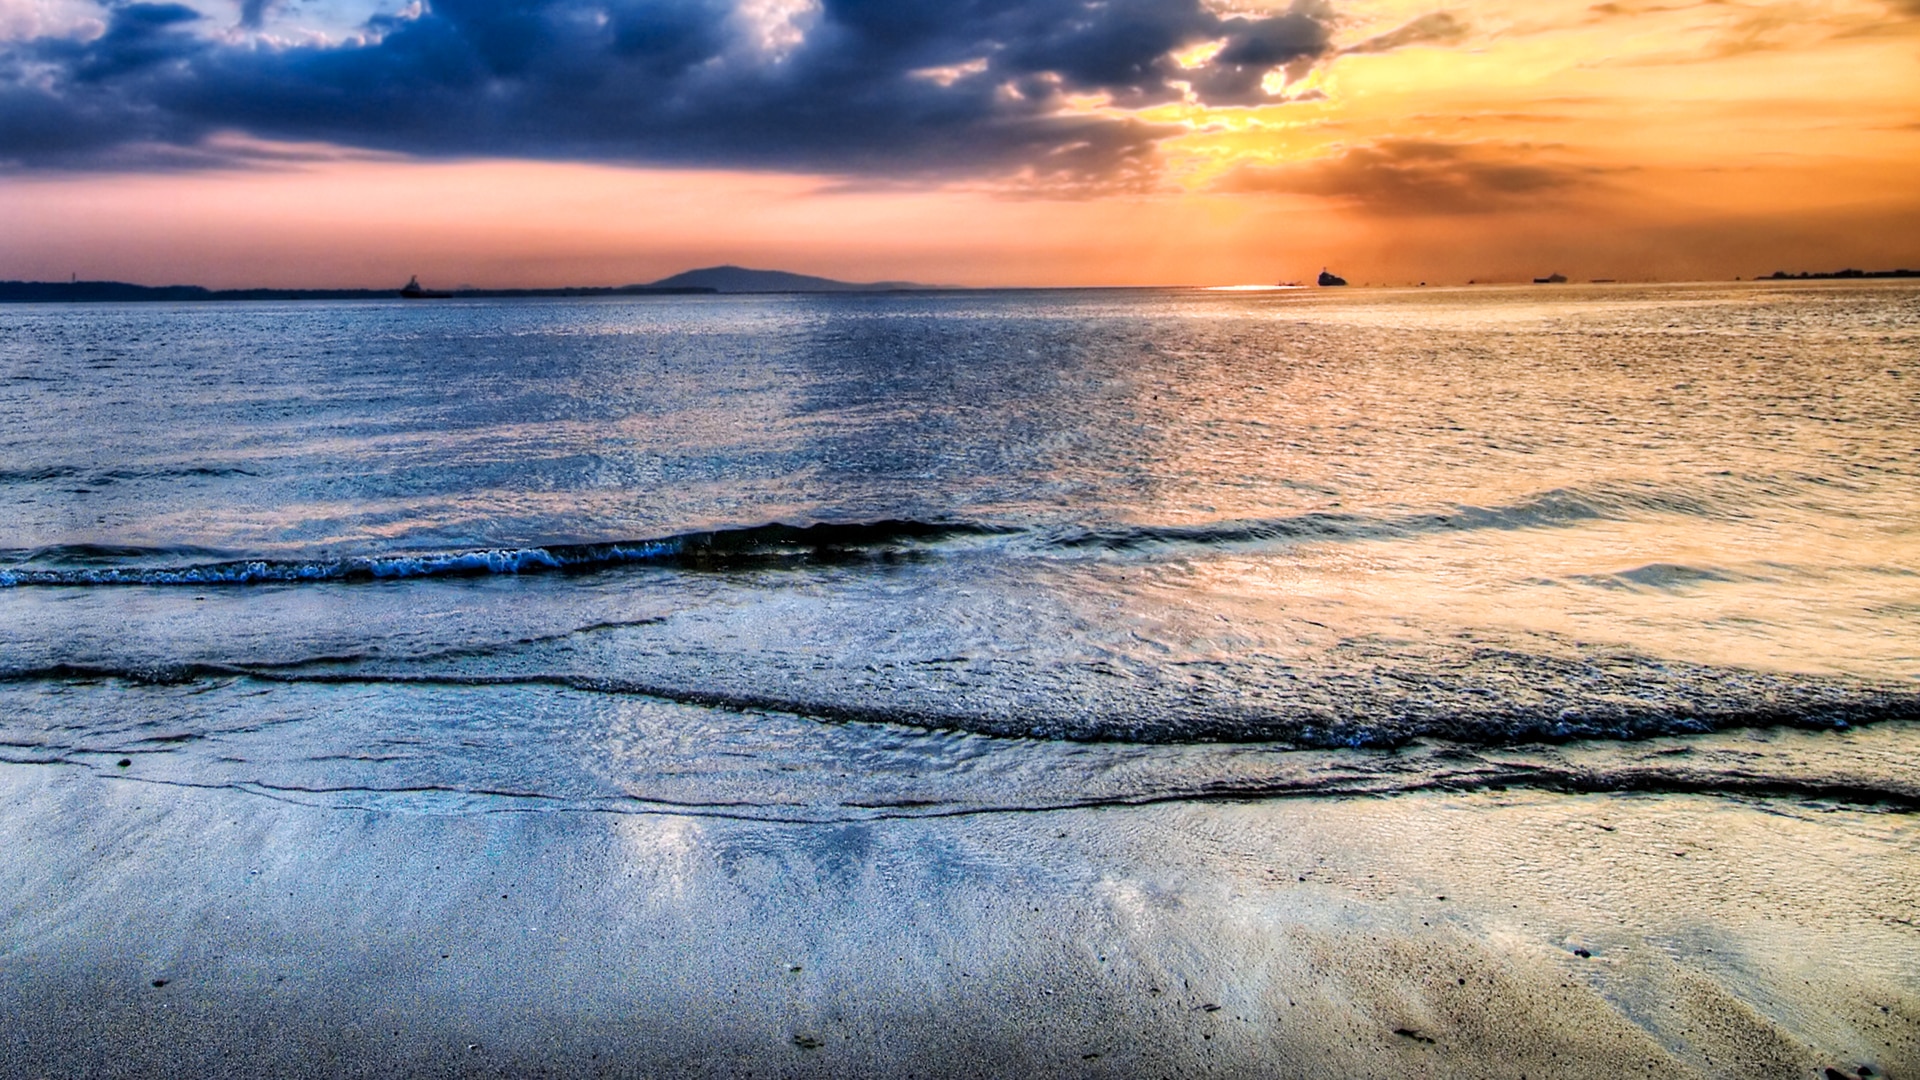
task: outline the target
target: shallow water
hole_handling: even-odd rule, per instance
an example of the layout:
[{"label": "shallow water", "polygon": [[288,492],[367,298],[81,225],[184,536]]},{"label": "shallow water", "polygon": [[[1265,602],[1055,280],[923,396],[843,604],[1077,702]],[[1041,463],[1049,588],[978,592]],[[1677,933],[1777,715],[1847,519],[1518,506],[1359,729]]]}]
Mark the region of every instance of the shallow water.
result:
[{"label": "shallow water", "polygon": [[1755,285],[1219,294],[1163,291],[354,304],[0,307],[0,753],[15,761],[72,761],[120,774],[342,805],[416,809],[673,809],[795,821],[1172,799],[1527,784],[1571,790],[1663,789],[1911,807],[1920,700],[1919,291],[1907,285]]}]

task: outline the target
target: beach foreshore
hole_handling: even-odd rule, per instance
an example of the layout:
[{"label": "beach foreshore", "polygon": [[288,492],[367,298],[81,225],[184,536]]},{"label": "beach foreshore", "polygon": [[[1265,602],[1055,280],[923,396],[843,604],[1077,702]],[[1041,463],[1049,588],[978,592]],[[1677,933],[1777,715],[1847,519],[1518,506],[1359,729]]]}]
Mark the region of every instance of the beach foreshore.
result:
[{"label": "beach foreshore", "polygon": [[1920,828],[1910,814],[1697,796],[1495,792],[1093,808],[797,825],[654,813],[397,813],[282,801],[259,792],[142,782],[63,765],[1,765],[0,1073],[8,1077],[363,1075],[723,1076],[1559,1076],[1898,1077],[1920,1074]]}]

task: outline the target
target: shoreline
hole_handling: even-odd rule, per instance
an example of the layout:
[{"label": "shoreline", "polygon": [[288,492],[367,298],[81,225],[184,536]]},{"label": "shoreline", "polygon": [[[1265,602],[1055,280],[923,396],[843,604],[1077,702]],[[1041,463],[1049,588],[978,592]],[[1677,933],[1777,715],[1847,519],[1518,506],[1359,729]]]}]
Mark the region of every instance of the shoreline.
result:
[{"label": "shoreline", "polygon": [[1919,823],[1910,815],[1680,795],[1435,794],[1066,810],[809,826],[677,817],[556,813],[412,814],[299,806],[237,791],[130,782],[59,765],[3,765],[0,894],[8,912],[0,953],[3,1076],[486,1073],[565,1075],[1311,1075],[1660,1076],[1911,1075],[1920,1065]]}]

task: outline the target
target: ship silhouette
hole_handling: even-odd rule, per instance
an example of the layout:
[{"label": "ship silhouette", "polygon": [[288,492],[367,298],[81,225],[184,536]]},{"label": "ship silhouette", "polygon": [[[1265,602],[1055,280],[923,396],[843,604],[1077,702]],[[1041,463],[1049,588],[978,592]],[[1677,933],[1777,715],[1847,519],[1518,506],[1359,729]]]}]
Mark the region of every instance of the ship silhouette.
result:
[{"label": "ship silhouette", "polygon": [[405,299],[439,299],[450,298],[453,294],[446,292],[429,290],[422,287],[419,283],[416,275],[410,277],[409,282],[400,290],[399,295]]},{"label": "ship silhouette", "polygon": [[1317,284],[1322,287],[1332,287],[1345,286],[1349,283],[1343,278],[1336,275],[1323,268],[1317,279]]}]

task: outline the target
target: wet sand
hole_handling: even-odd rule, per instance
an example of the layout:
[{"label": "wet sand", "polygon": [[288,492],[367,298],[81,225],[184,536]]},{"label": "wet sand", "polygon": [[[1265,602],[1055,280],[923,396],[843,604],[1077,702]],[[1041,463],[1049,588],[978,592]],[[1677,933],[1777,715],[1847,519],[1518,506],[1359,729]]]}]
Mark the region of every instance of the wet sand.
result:
[{"label": "wet sand", "polygon": [[1575,796],[1521,792],[1166,805],[800,825],[657,814],[537,813],[408,814],[294,805],[243,792],[142,782],[59,765],[1,766],[0,1074],[8,1076],[511,1075],[586,1076],[1805,1076],[1920,1075],[1920,829],[1912,815],[1674,795]]}]

